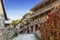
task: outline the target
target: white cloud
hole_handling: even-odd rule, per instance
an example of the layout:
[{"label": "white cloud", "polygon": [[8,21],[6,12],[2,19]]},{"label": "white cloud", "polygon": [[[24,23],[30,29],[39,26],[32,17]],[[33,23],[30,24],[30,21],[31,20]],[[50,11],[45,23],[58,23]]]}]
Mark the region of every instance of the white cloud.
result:
[{"label": "white cloud", "polygon": [[17,9],[15,10],[7,10],[7,14],[8,18],[11,18],[9,19],[14,20],[22,18],[23,15],[27,12],[29,11],[27,10],[23,10]]}]

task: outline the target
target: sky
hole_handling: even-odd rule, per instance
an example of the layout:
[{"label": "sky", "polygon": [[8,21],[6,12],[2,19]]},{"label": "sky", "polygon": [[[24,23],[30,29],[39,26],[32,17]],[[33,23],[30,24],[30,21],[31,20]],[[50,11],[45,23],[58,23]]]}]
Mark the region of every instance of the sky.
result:
[{"label": "sky", "polygon": [[32,8],[37,4],[43,1],[41,0],[4,0],[6,12],[7,13],[7,17],[11,19],[12,20],[20,19],[24,16],[23,15],[30,11],[31,7]]}]

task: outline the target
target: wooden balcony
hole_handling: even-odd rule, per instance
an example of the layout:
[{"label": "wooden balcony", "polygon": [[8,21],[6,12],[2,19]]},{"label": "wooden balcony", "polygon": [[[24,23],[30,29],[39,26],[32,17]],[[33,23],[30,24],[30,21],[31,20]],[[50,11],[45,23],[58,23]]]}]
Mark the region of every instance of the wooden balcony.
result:
[{"label": "wooden balcony", "polygon": [[31,18],[41,14],[52,9],[53,8],[58,4],[60,4],[60,1],[56,1],[52,3],[51,4],[44,7],[34,12],[33,13],[31,17]]}]

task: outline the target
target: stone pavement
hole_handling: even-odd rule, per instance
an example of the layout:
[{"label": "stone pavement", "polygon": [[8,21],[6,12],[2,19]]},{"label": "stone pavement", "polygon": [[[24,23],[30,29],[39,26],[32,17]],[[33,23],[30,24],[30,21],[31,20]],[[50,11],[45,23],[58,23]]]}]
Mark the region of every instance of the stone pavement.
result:
[{"label": "stone pavement", "polygon": [[35,36],[34,34],[19,34],[18,37],[13,38],[12,40],[38,40]]}]

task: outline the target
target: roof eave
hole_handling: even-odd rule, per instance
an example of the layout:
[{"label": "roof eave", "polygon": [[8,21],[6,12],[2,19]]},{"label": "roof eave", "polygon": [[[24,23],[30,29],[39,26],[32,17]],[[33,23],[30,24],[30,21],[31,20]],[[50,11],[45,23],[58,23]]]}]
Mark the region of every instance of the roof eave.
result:
[{"label": "roof eave", "polygon": [[39,3],[31,9],[29,10],[33,11],[40,6],[47,1],[49,0],[43,0],[43,1]]},{"label": "roof eave", "polygon": [[3,10],[4,14],[5,20],[8,20],[5,9],[3,0],[1,0]]}]

